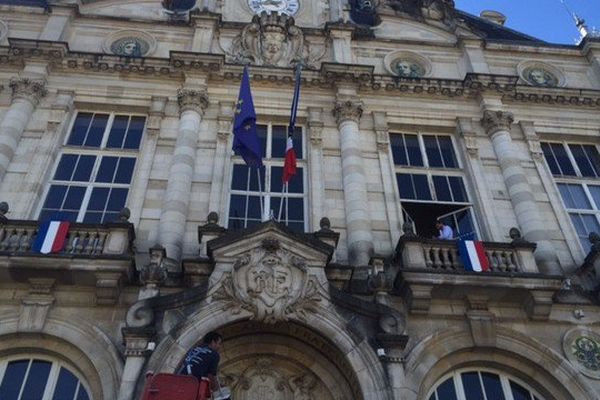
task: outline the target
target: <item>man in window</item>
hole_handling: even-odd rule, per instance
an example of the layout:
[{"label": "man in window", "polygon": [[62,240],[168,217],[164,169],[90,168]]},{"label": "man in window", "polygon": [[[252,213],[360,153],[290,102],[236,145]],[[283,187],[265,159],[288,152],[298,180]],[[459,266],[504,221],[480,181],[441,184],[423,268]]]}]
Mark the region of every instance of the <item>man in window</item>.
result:
[{"label": "man in window", "polygon": [[214,331],[206,334],[202,340],[202,345],[192,348],[187,354],[182,367],[179,373],[186,375],[192,375],[199,379],[201,388],[200,391],[205,396],[198,399],[205,399],[210,398],[212,388],[217,388],[218,384],[216,376],[220,357],[219,353],[222,343],[222,335]]},{"label": "man in window", "polygon": [[439,235],[436,238],[440,240],[452,240],[453,238],[453,229],[449,226],[445,224],[440,220],[437,220],[435,225],[437,230],[439,231]]}]

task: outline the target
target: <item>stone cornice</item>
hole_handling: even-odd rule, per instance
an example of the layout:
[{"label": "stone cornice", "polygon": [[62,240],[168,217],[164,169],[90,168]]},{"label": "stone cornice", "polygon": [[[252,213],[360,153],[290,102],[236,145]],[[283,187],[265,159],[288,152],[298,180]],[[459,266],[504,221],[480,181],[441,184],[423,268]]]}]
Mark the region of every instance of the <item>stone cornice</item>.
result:
[{"label": "stone cornice", "polygon": [[[517,84],[518,76],[482,74],[467,74],[465,79],[405,78],[388,75],[377,75],[373,73],[374,66],[330,63],[321,63],[321,70],[305,69],[302,75],[303,87],[314,87],[322,89],[333,89],[340,84],[354,84],[361,95],[375,93],[394,96],[398,94],[447,98],[474,98],[483,91],[494,91],[501,95],[504,102],[528,102],[570,107],[577,106],[600,108],[600,90],[564,88],[543,88]],[[129,58],[106,54],[75,52],[69,50],[67,43],[19,39],[9,39],[10,47],[0,47],[0,65],[11,65],[21,69],[27,61],[33,60],[47,63],[51,71],[109,74],[115,73],[136,75],[142,78],[152,77],[180,80],[184,74],[200,74],[208,76],[210,80],[233,82],[237,83],[241,80],[242,65],[226,64],[224,55],[186,52],[171,52],[169,58],[144,57],[140,58]],[[261,85],[261,83],[294,86],[294,71],[289,68],[253,67],[251,72],[253,84]]]}]

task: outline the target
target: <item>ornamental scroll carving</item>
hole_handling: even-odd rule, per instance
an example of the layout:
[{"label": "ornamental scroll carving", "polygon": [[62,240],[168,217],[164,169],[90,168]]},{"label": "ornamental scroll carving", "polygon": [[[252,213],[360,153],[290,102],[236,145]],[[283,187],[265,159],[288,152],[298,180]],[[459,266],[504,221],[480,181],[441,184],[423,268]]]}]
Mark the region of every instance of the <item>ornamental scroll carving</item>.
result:
[{"label": "ornamental scroll carving", "polygon": [[12,100],[14,101],[18,99],[25,99],[32,103],[35,107],[39,103],[41,99],[47,95],[46,83],[45,79],[14,78],[11,78],[9,85],[12,90]]},{"label": "ornamental scroll carving", "polygon": [[271,324],[281,321],[286,321],[293,317],[305,319],[307,312],[315,310],[322,297],[315,278],[310,275],[304,261],[285,250],[280,249],[276,241],[269,241],[261,247],[241,256],[234,265],[231,273],[226,274],[219,289],[213,296],[213,300],[229,301],[234,313],[238,313],[244,310],[249,311],[252,315],[252,319]]},{"label": "ornamental scroll carving", "polygon": [[500,130],[509,131],[514,120],[513,114],[509,112],[495,111],[485,110],[482,120],[482,124],[489,136],[495,133]]},{"label": "ornamental scroll carving", "polygon": [[230,50],[226,51],[229,62],[245,64],[286,67],[300,63],[314,68],[316,62],[324,56],[328,48],[327,44],[319,51],[312,52],[308,42],[307,42],[301,29],[296,26],[293,18],[284,14],[273,13],[269,14],[265,12],[254,16],[252,22],[245,26],[240,34],[234,39]]}]

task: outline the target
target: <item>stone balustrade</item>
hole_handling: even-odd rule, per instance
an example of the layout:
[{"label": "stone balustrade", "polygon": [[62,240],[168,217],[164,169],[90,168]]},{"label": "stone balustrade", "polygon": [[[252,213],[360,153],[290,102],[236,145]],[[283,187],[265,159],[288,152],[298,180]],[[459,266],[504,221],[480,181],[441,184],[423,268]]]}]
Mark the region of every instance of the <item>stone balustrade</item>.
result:
[{"label": "stone balustrade", "polygon": [[[444,272],[464,271],[464,266],[461,259],[456,241],[446,241],[413,237],[402,237],[398,243],[397,254],[402,262],[403,268],[416,269],[426,269]],[[535,244],[524,242],[510,243],[484,242],[483,244],[486,256],[489,262],[491,272],[500,273],[539,273],[534,256]]]},{"label": "stone balustrade", "polygon": [[[90,224],[72,223],[70,226],[65,247],[59,254],[63,255],[84,257],[89,256],[130,256],[133,252],[132,248],[134,237],[133,227],[128,223]],[[32,245],[36,238],[38,231],[38,221],[9,221],[0,225],[0,253],[7,253],[19,255],[26,255],[32,253]]]}]

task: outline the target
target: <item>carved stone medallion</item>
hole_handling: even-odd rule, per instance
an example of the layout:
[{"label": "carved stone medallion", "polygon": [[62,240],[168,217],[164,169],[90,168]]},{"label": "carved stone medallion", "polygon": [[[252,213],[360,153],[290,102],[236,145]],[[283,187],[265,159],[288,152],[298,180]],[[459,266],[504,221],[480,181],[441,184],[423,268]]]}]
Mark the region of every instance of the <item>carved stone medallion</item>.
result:
[{"label": "carved stone medallion", "polygon": [[142,57],[147,56],[153,53],[156,47],[156,42],[154,38],[146,32],[133,30],[124,30],[113,33],[105,39],[103,46],[104,52],[126,57]]},{"label": "carved stone medallion", "polygon": [[417,53],[404,51],[396,51],[387,55],[384,59],[384,67],[391,73],[398,76],[408,78],[418,78],[428,76],[430,75],[432,66],[431,62],[426,58]]},{"label": "carved stone medallion", "polygon": [[234,264],[232,273],[226,275],[219,290],[213,296],[213,300],[221,300],[230,301],[235,313],[245,309],[253,314],[252,319],[271,324],[280,321],[286,321],[293,316],[301,319],[305,317],[306,312],[314,309],[321,298],[315,278],[310,277],[304,261],[277,246],[273,247],[272,241],[265,241],[262,247],[245,254]]},{"label": "carved stone medallion", "polygon": [[566,333],[563,339],[563,350],[567,358],[586,376],[596,379],[600,379],[600,335],[590,330],[576,328]]},{"label": "carved stone medallion", "polygon": [[517,66],[517,70],[521,78],[530,85],[541,87],[555,87],[564,86],[565,80],[564,76],[560,70],[552,65],[536,61],[524,61]]}]

